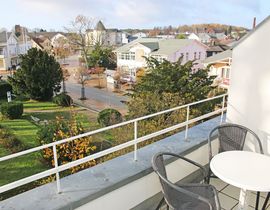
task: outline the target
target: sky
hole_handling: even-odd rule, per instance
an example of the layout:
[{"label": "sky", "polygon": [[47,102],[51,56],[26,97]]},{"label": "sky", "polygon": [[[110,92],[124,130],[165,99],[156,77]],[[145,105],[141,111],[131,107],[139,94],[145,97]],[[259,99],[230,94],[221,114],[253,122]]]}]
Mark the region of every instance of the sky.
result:
[{"label": "sky", "polygon": [[16,23],[31,29],[38,28],[49,30],[53,29],[59,31],[66,27],[70,26],[71,21],[79,14],[92,18],[96,21],[102,20],[106,28],[116,28],[120,29],[129,28],[150,29],[157,26],[161,27],[170,25],[177,26],[187,24],[212,23],[219,23],[246,27],[251,29],[253,18],[257,17],[257,24],[270,15],[270,0],[2,0],[1,4],[0,21],[0,28],[6,28],[10,31]]}]

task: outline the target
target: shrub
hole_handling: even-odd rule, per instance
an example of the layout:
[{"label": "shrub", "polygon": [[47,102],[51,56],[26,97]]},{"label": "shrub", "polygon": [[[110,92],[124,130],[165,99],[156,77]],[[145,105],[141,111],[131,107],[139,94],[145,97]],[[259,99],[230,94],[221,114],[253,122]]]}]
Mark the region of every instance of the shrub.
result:
[{"label": "shrub", "polygon": [[1,126],[0,127],[0,145],[1,145],[5,148],[9,150],[13,153],[15,153],[24,150],[25,148],[21,141],[10,131],[7,129]]},{"label": "shrub", "polygon": [[102,110],[98,115],[98,117],[97,119],[99,124],[103,126],[108,126],[122,122],[122,116],[120,112],[114,109],[106,109]]},{"label": "shrub", "polygon": [[[76,117],[74,114],[70,120],[66,120],[62,117],[57,117],[55,121],[51,121],[48,125],[41,127],[37,134],[39,142],[43,145],[49,143],[54,142],[70,137],[78,135],[84,132],[81,124],[76,121]],[[80,159],[89,155],[97,149],[92,143],[92,137],[88,137],[81,138],[56,146],[58,158],[58,164],[61,165],[75,160]],[[44,158],[50,166],[54,167],[54,163],[53,148],[47,148],[43,150],[43,156]],[[73,173],[82,169],[90,167],[96,164],[94,160],[93,160],[72,168],[70,173]]]},{"label": "shrub", "polygon": [[11,119],[16,119],[21,118],[21,117],[23,113],[23,104],[20,102],[5,102],[1,104],[1,112],[3,116],[8,118]]},{"label": "shrub", "polygon": [[0,84],[0,99],[7,99],[7,91],[11,91],[12,90],[12,86],[8,83],[6,81],[2,81],[1,79]]},{"label": "shrub", "polygon": [[53,98],[53,102],[61,106],[70,106],[72,103],[72,98],[68,95],[64,93],[60,93],[62,94],[57,95]]}]

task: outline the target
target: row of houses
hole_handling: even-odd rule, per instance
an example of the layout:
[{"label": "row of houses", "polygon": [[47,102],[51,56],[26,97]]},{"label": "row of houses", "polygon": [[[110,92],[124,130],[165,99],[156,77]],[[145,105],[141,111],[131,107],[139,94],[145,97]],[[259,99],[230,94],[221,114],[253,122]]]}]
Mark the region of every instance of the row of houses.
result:
[{"label": "row of houses", "polygon": [[216,76],[215,84],[219,85],[222,88],[228,88],[231,62],[231,48],[228,47],[217,50],[219,52],[212,54],[208,51],[213,52],[212,48],[196,40],[190,39],[172,39],[150,38],[139,38],[129,43],[114,50],[117,56],[117,67],[125,79],[130,82],[135,82],[137,72],[141,69],[147,69],[147,63],[145,57],[147,58],[152,57],[156,59],[161,62],[164,59],[173,62],[177,61],[181,56],[182,58],[181,62],[183,64],[189,61],[194,61],[195,63],[193,70],[194,71],[201,69],[203,69],[209,65],[210,65],[210,76]]},{"label": "row of houses", "polygon": [[24,31],[18,36],[13,32],[2,31],[0,34],[0,70],[7,70],[12,68],[16,68],[16,67],[20,62],[19,56],[27,53],[28,49],[35,48],[45,51],[49,53],[53,53],[53,49],[57,46],[57,42],[60,38],[67,39],[66,35],[61,32],[38,32],[28,33]]}]

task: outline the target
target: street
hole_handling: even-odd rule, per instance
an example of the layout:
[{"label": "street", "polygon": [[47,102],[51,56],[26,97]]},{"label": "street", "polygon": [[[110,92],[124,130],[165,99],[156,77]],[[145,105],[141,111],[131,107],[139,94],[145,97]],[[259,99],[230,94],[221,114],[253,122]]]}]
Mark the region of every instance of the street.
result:
[{"label": "street", "polygon": [[72,97],[74,101],[79,103],[91,109],[98,111],[100,111],[106,108],[110,107],[118,110],[122,113],[126,113],[127,111],[127,106],[123,103],[120,101],[125,101],[129,98],[125,96],[119,96],[113,92],[109,92],[105,90],[91,87],[85,87],[85,93],[87,100],[82,101],[80,100],[79,99],[81,95],[81,86],[82,85],[73,83],[67,82],[66,87],[68,94]]}]

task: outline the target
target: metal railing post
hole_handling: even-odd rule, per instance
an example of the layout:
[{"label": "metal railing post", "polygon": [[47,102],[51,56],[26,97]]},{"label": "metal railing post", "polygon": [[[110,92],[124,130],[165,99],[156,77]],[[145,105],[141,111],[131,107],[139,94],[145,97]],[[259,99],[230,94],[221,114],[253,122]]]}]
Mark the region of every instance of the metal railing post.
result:
[{"label": "metal railing post", "polygon": [[134,160],[137,161],[137,121],[135,121],[134,124],[134,138],[135,142],[134,147]]},{"label": "metal railing post", "polygon": [[225,104],[225,94],[223,97],[222,108],[221,116],[220,123],[221,125],[223,121],[224,110]]},{"label": "metal railing post", "polygon": [[[53,146],[53,150],[54,160],[55,168],[58,169],[58,160],[57,156],[56,145]],[[60,185],[60,179],[58,170],[57,169],[56,177],[57,189],[57,193],[60,193],[61,192]]]},{"label": "metal railing post", "polygon": [[[189,118],[190,106],[188,104],[187,109],[186,122],[187,124],[189,120]],[[185,136],[185,140],[188,141],[188,124],[186,125]]]}]

